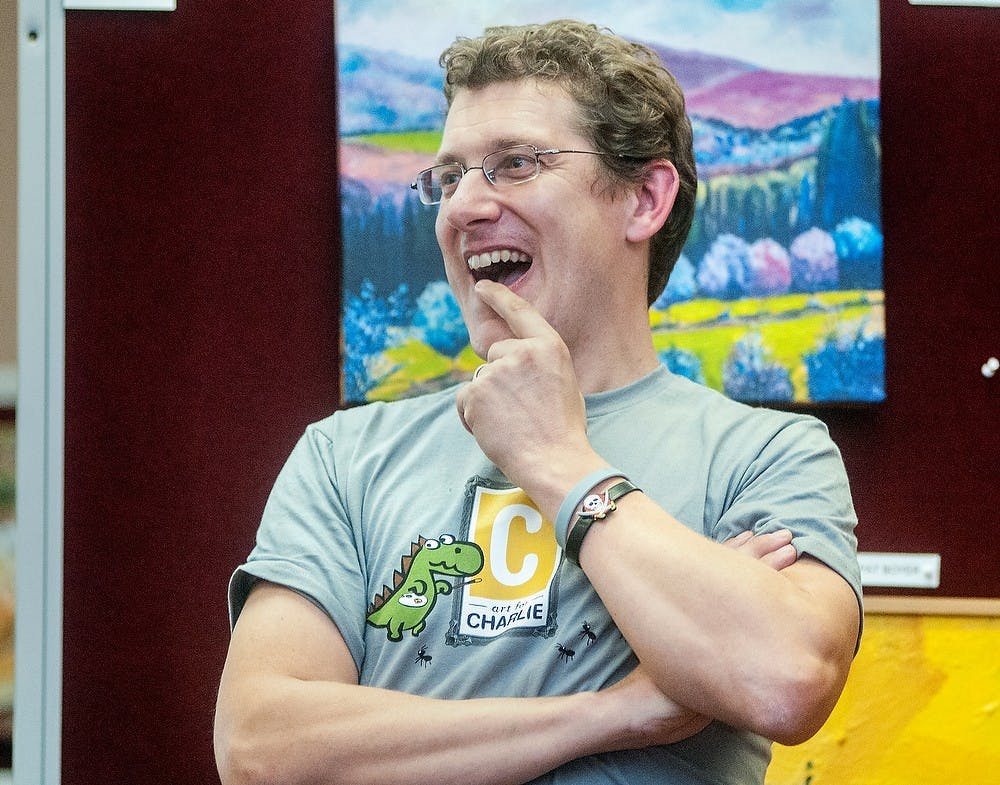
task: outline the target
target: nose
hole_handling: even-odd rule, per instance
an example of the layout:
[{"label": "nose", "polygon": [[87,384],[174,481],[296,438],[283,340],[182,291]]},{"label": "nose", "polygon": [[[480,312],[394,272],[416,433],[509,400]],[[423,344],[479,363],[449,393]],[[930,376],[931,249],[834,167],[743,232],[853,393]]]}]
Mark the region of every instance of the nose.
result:
[{"label": "nose", "polygon": [[463,229],[476,222],[496,220],[499,214],[499,204],[496,198],[496,188],[487,180],[483,167],[470,167],[466,171],[451,196],[441,202],[440,211],[449,224],[458,229]]}]

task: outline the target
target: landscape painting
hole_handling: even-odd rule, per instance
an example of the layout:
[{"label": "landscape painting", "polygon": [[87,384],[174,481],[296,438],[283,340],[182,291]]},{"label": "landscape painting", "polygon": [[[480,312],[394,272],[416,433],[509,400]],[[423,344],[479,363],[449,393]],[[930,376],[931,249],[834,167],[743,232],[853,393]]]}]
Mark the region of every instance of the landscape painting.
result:
[{"label": "landscape painting", "polygon": [[659,358],[672,370],[740,401],[813,405],[878,402],[884,399],[884,299],[882,287],[881,161],[878,2],[874,0],[601,0],[489,3],[464,0],[338,0],[335,5],[342,245],[342,389],[345,403],[395,399],[440,389],[466,379],[481,360],[473,354],[457,305],[448,288],[433,231],[436,208],[421,205],[409,185],[437,152],[445,112],[438,55],[458,35],[476,35],[490,24],[517,24],[569,17],[590,21],[654,48],[682,85],[694,129],[699,184],[696,215],[690,236],[663,295],[650,307],[650,321]]}]

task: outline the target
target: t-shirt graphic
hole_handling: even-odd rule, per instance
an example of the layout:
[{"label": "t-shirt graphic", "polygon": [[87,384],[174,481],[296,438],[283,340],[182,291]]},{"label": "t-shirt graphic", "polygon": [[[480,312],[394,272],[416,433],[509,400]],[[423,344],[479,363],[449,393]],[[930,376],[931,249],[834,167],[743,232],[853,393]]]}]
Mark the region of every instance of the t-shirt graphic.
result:
[{"label": "t-shirt graphic", "polygon": [[483,644],[504,634],[550,636],[555,633],[556,580],[562,550],[555,541],[553,524],[545,518],[522,489],[475,476],[467,484],[463,526],[466,538],[483,552],[484,563],[475,583],[469,583],[456,593],[451,624],[445,640],[450,645]]},{"label": "t-shirt graphic", "polygon": [[427,618],[436,605],[437,596],[450,594],[455,586],[440,576],[472,576],[479,572],[483,564],[483,553],[475,543],[458,540],[451,534],[443,534],[438,538],[426,538],[422,536],[411,545],[410,553],[402,558],[400,568],[394,572],[392,587],[386,585],[368,608],[367,622],[373,627],[385,627],[389,641],[400,641],[407,630],[416,637],[424,630]]},{"label": "t-shirt graphic", "polygon": [[554,538],[553,524],[544,517],[522,489],[475,476],[467,483],[461,538],[447,532],[435,538],[419,537],[401,559],[390,585],[386,584],[367,609],[366,623],[386,630],[388,641],[401,642],[406,631],[415,637],[421,635],[440,597],[455,593],[446,641],[450,646],[484,643],[506,633],[551,636],[555,630],[555,582],[561,551]]}]

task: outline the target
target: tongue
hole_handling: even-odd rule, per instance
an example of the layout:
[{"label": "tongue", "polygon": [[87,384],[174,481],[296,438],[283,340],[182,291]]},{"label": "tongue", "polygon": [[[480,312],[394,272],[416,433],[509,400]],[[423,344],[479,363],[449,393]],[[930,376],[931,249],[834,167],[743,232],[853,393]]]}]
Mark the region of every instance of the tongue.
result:
[{"label": "tongue", "polygon": [[526,273],[530,266],[530,263],[517,263],[513,264],[507,263],[500,264],[499,274],[495,280],[508,287],[512,286]]}]

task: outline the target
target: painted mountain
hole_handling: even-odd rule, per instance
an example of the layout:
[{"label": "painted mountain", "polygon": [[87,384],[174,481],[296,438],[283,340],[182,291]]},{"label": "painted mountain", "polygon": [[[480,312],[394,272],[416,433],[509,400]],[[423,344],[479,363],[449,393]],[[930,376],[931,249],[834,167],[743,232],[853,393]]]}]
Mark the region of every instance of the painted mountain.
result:
[{"label": "painted mountain", "polygon": [[[822,111],[845,100],[878,99],[880,83],[873,79],[783,73],[761,69],[739,60],[647,44],[661,57],[683,88],[691,115],[736,126],[765,130],[795,119]],[[340,48],[338,59],[339,78],[338,103],[341,136],[348,137],[359,134],[438,129],[443,121],[445,106],[441,91],[442,81],[441,69],[435,60],[418,60],[387,51],[345,45]]]}]

